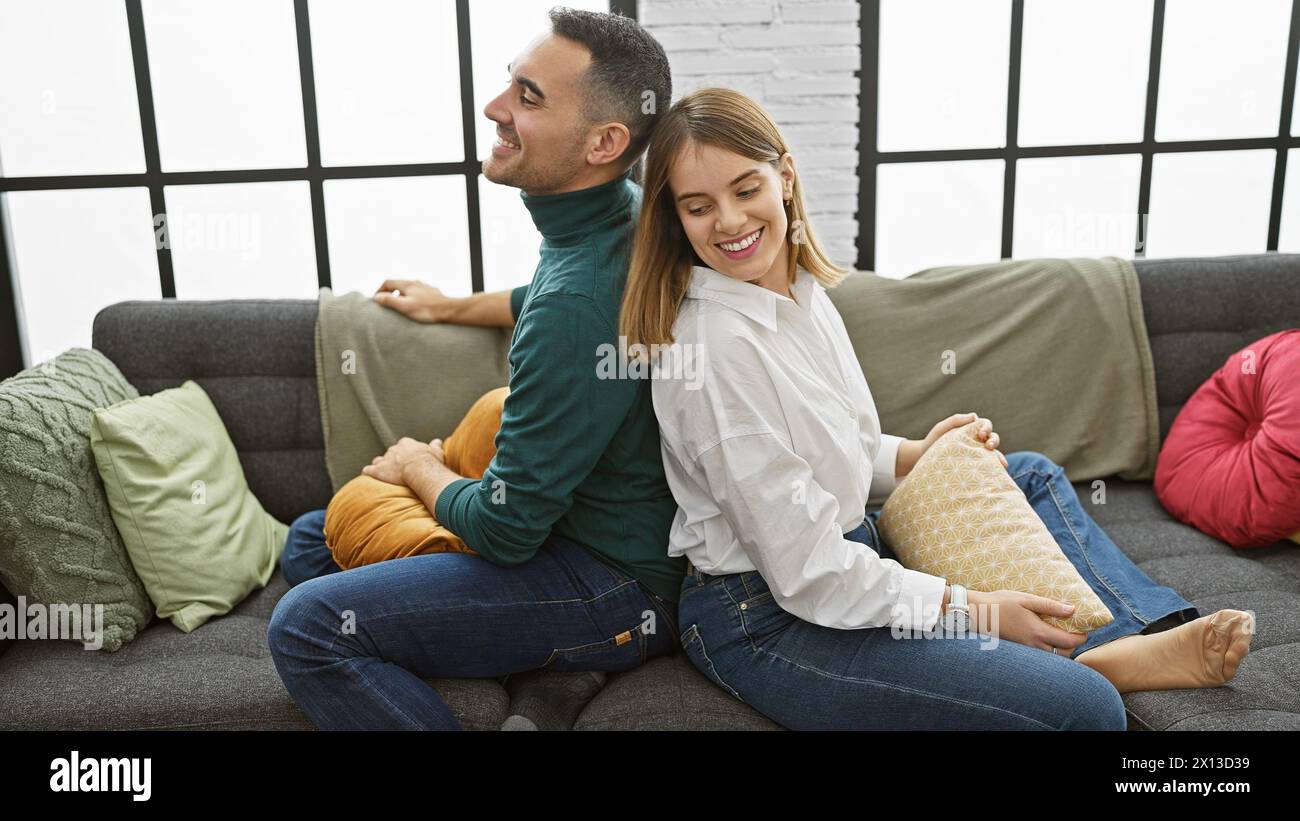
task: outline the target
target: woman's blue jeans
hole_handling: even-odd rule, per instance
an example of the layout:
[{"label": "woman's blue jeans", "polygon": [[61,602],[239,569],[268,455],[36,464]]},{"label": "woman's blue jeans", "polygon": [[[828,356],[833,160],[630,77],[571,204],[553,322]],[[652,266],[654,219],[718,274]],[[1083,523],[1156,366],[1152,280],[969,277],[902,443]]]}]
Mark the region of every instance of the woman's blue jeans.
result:
[{"label": "woman's blue jeans", "polygon": [[[1119,693],[1102,675],[1071,658],[1008,641],[993,642],[972,632],[964,637],[897,637],[889,626],[851,630],[834,629],[804,621],[780,608],[757,571],[715,576],[692,569],[683,582],[679,608],[682,644],[691,662],[717,686],[789,729],[977,730],[998,729],[1126,729],[1125,709]],[[1198,610],[1170,588],[1158,585],[1135,566],[1085,512],[1062,468],[1038,452],[1008,453],[1009,472],[1074,566],[1112,612],[1115,621],[1091,634],[1072,656],[1108,641],[1140,632],[1165,616],[1181,622],[1200,616]],[[898,559],[876,530],[877,510],[846,537],[869,545],[883,558]]]},{"label": "woman's blue jeans", "polygon": [[652,657],[675,652],[679,634],[675,603],[665,600],[582,545],[553,535],[529,561],[510,567],[496,565],[473,553],[432,553],[397,559],[343,571],[333,560],[321,532],[324,510],[305,514],[292,525],[280,564],[292,587],[277,604],[268,627],[268,643],[276,668],[293,700],[320,729],[462,729],[453,712],[426,679],[437,677],[470,678],[499,677],[532,669],[610,671],[630,670]]}]

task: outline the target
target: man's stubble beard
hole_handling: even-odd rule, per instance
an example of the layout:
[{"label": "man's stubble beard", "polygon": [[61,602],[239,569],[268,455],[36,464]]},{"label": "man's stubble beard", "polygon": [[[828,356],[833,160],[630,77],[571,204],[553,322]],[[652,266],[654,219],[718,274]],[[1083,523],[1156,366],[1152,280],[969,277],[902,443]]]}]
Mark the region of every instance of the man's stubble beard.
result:
[{"label": "man's stubble beard", "polygon": [[[580,152],[574,151],[571,155],[557,159],[541,168],[531,165],[519,166],[501,162],[494,157],[490,157],[482,163],[482,172],[485,178],[494,183],[517,188],[523,191],[534,191],[551,192],[563,187],[579,174],[582,168],[582,158]],[[579,133],[568,144],[574,146],[581,137]],[[493,166],[493,171],[489,174],[489,165]]]}]

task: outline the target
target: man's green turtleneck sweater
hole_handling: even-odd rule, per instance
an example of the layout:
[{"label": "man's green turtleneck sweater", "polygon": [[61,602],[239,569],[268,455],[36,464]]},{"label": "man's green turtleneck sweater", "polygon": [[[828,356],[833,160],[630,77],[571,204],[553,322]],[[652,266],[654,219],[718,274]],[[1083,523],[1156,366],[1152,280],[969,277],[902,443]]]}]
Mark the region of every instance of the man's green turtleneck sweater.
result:
[{"label": "man's green turtleneck sweater", "polygon": [[676,602],[685,570],[684,559],[667,555],[668,537],[676,506],[664,475],[658,430],[648,379],[602,378],[597,366],[606,350],[618,351],[618,317],[642,191],[627,173],[609,182],[579,191],[537,196],[520,194],[543,240],[533,281],[510,294],[516,324],[509,353],[510,379],[495,456],[482,480],[461,479],[446,487],[435,502],[435,517],[490,562],[511,565],[530,560],[551,532],[585,545],[665,599]]}]

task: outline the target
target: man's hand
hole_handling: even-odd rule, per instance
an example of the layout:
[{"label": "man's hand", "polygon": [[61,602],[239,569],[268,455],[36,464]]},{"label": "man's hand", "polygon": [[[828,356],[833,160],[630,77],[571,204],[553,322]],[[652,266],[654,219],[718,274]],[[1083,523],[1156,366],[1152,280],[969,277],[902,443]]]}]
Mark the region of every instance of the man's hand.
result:
[{"label": "man's hand", "polygon": [[426,323],[434,323],[446,321],[450,314],[452,299],[446,296],[437,288],[418,281],[393,279],[384,281],[372,299],[383,306],[391,308],[416,321]]},{"label": "man's hand", "polygon": [[435,462],[441,466],[443,459],[443,453],[441,439],[434,439],[429,444],[407,437],[403,437],[386,451],[384,455],[375,457],[370,465],[363,468],[362,473],[385,482],[398,485],[405,485],[404,473],[429,462]]},{"label": "man's hand", "polygon": [[389,279],[384,281],[372,298],[376,303],[394,310],[415,321],[426,323],[445,323],[491,327],[511,327],[516,323],[511,308],[511,290],[487,293],[476,293],[466,297],[449,297],[433,286],[414,280]]},{"label": "man's hand", "polygon": [[951,415],[934,426],[924,440],[906,440],[900,445],[896,459],[896,477],[901,478],[909,473],[922,456],[938,439],[951,430],[978,420],[979,424],[976,429],[976,438],[985,443],[986,448],[994,451],[1004,468],[1009,467],[1007,460],[998,448],[1000,441],[999,435],[993,431],[991,421],[980,418],[973,413]]}]

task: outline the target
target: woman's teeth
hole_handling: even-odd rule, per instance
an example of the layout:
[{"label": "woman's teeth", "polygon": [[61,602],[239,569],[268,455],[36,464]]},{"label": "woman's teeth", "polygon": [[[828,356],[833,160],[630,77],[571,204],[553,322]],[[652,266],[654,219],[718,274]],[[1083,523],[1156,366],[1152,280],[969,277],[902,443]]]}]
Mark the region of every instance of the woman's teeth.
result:
[{"label": "woman's teeth", "polygon": [[757,241],[763,229],[758,229],[750,235],[735,243],[720,243],[718,244],[722,249],[733,252],[744,250]]}]

